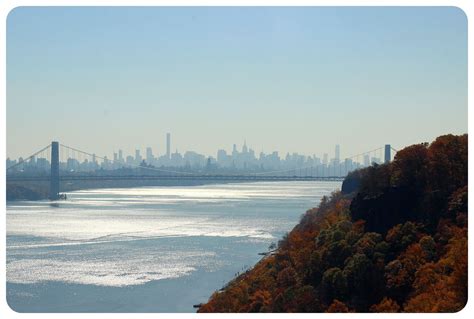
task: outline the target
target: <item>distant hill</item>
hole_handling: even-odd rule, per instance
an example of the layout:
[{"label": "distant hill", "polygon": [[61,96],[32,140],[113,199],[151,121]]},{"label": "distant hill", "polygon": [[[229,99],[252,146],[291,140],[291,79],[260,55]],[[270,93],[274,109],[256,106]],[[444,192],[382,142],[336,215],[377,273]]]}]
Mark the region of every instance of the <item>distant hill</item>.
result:
[{"label": "distant hill", "polygon": [[344,182],[341,191],[323,198],[318,207],[307,211],[297,226],[279,242],[278,249],[273,253],[265,257],[250,270],[233,280],[221,291],[214,293],[206,304],[200,307],[199,312],[455,312],[461,310],[467,302],[467,194],[468,136],[445,135],[437,138],[433,143],[413,145],[398,152],[390,164],[376,165],[351,173]]},{"label": "distant hill", "polygon": [[27,187],[19,185],[11,184],[7,184],[6,189],[6,201],[25,200],[41,200],[48,199],[48,189],[43,187]]}]

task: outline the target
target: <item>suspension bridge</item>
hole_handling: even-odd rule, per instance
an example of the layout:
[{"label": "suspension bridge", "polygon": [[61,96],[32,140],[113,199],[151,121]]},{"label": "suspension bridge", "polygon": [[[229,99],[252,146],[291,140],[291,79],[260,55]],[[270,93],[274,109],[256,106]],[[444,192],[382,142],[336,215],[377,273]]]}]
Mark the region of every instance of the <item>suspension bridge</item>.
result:
[{"label": "suspension bridge", "polygon": [[[36,182],[49,182],[49,198],[54,201],[60,198],[60,188],[61,182],[85,181],[196,181],[219,182],[240,182],[247,181],[252,182],[265,181],[340,181],[344,179],[340,171],[344,162],[339,163],[339,173],[336,169],[323,171],[320,167],[315,165],[285,169],[260,172],[249,174],[217,174],[166,169],[145,165],[139,165],[127,163],[120,163],[123,169],[113,169],[109,170],[97,169],[97,159],[107,164],[117,164],[112,160],[53,141],[33,154],[7,167],[7,183]],[[391,160],[391,151],[398,152],[388,144],[387,144],[381,147],[345,158],[345,162],[356,160],[356,168],[363,167],[360,163],[359,158],[366,160],[368,155],[377,154],[381,159],[383,151],[385,164]],[[82,160],[91,164],[95,169],[85,172],[68,169],[69,163],[78,163]],[[28,173],[26,168],[36,158],[36,167],[44,168],[42,172]],[[350,171],[346,168],[345,172]],[[91,159],[90,163],[87,158]]]}]

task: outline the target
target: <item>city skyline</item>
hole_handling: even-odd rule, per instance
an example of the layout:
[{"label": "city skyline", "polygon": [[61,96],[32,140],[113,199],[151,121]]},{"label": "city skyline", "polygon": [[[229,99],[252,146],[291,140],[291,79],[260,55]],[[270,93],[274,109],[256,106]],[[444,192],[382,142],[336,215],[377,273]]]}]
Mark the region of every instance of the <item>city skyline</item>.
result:
[{"label": "city skyline", "polygon": [[[143,162],[147,164],[155,164],[156,160],[166,160],[163,165],[171,163],[165,162],[172,160],[174,155],[182,156],[188,153],[197,155],[205,161],[210,158],[213,161],[219,162],[219,159],[237,153],[247,153],[256,159],[267,156],[275,156],[280,160],[284,160],[290,156],[295,156],[307,159],[307,158],[316,159],[322,163],[327,164],[333,161],[339,163],[343,160],[348,159],[353,159],[357,157],[364,158],[360,155],[364,152],[348,155],[341,157],[341,148],[340,144],[334,145],[333,152],[314,152],[311,154],[305,154],[297,152],[289,152],[283,153],[278,150],[274,150],[266,152],[255,150],[250,144],[248,146],[245,138],[242,144],[233,143],[230,148],[219,148],[212,154],[205,154],[198,151],[200,150],[182,150],[180,153],[178,146],[172,152],[171,133],[166,133],[166,143],[164,147],[165,151],[161,153],[151,146],[143,147],[135,147],[132,152],[125,152],[123,148],[119,148],[111,153],[101,154],[103,153],[87,152],[100,159],[105,159],[113,163],[131,164],[137,166]],[[7,156],[7,160],[16,165],[16,160],[21,161],[26,158],[21,156],[17,158],[13,157]],[[379,147],[379,153],[372,158],[381,161],[383,156],[382,147]],[[65,155],[61,154],[61,159],[69,159]],[[45,159],[48,155],[42,155]]]},{"label": "city skyline", "polygon": [[211,154],[217,149],[229,147],[229,141],[241,142],[246,138],[256,151],[311,154],[330,150],[338,143],[350,154],[389,143],[396,148],[431,140],[446,133],[461,134],[467,132],[467,34],[466,17],[461,10],[453,7],[281,8],[58,8],[20,7],[10,12],[7,23],[7,155],[14,158],[28,155],[29,151],[54,139],[100,154],[109,154],[120,148],[133,153],[135,146],[165,149],[161,142],[163,134],[172,131],[174,143],[181,149]]},{"label": "city skyline", "polygon": [[6,162],[7,170],[12,174],[28,175],[33,174],[43,175],[49,171],[53,164],[52,158],[54,151],[57,157],[58,169],[66,173],[91,173],[104,170],[119,172],[119,174],[130,173],[130,169],[143,173],[143,169],[149,173],[165,173],[200,172],[225,174],[238,172],[242,174],[271,172],[279,174],[296,175],[299,171],[300,175],[325,177],[334,176],[344,176],[354,170],[375,164],[389,163],[393,157],[391,145],[386,145],[376,150],[371,150],[351,157],[341,158],[340,153],[341,148],[339,144],[335,145],[333,156],[325,152],[322,157],[314,155],[308,156],[296,153],[281,155],[277,151],[267,154],[262,152],[258,154],[244,142],[240,151],[235,143],[232,147],[232,152],[227,153],[225,149],[219,149],[216,156],[206,156],[193,151],[186,151],[182,154],[178,152],[171,153],[171,133],[166,133],[166,153],[161,155],[154,153],[151,147],[146,148],[145,157],[140,149],[136,149],[134,154],[126,154],[120,149],[110,157],[93,154],[55,142],[53,149],[46,147],[27,158],[12,159],[7,158]]},{"label": "city skyline", "polygon": [[[152,144],[129,145],[124,147],[119,145],[114,147],[108,147],[108,150],[101,152],[85,149],[85,151],[96,154],[99,156],[113,157],[113,154],[121,152],[128,155],[134,155],[138,149],[145,159],[146,155],[147,149],[152,149],[153,155],[168,156],[167,145],[165,138],[167,133],[165,133],[165,137],[163,137],[163,141]],[[274,152],[278,152],[280,156],[288,154],[297,154],[311,157],[318,154],[322,157],[327,154],[334,154],[334,158],[336,158],[336,152],[334,148],[337,146],[342,146],[343,151],[348,150],[341,144],[335,144],[329,147],[329,149],[321,149],[316,146],[312,152],[307,153],[296,150],[294,151],[282,151],[278,149],[274,149],[266,148],[265,146],[257,147],[252,143],[248,143],[247,147],[253,150],[257,155],[261,153],[270,154]],[[219,150],[224,150],[229,153],[231,153],[235,144],[240,149],[246,144],[247,138],[243,138],[240,142],[233,143],[233,141],[222,146],[218,146],[210,153],[204,152],[197,148],[188,149],[184,149],[178,145],[171,143],[170,148],[170,155],[177,152],[182,153],[189,151],[198,153],[208,157],[216,158]],[[351,153],[345,152],[340,153],[340,159],[348,158],[361,153],[362,150]],[[10,156],[9,150],[7,149],[6,157],[12,159],[25,158],[32,154],[21,154],[18,156]],[[32,145],[32,151],[33,150],[46,145],[44,143],[40,145]],[[400,149],[407,145],[396,145],[390,144],[395,148]],[[378,148],[388,144],[383,142],[381,145],[373,145],[373,148]],[[416,144],[428,142],[428,140],[420,140],[414,144]],[[47,145],[52,141],[57,141],[54,139],[46,143]],[[206,148],[207,149],[211,148],[208,144]]]}]

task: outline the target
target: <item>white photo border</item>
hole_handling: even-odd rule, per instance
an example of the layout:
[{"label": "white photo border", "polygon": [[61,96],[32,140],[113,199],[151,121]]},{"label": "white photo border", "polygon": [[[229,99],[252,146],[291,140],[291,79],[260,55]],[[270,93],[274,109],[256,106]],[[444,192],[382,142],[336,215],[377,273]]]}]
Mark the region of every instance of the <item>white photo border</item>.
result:
[{"label": "white photo border", "polygon": [[[2,179],[0,186],[2,214],[0,221],[1,236],[0,245],[1,250],[0,275],[0,318],[65,318],[118,318],[181,318],[210,317],[217,318],[224,314],[169,313],[69,313],[65,314],[57,313],[17,313],[8,306],[6,296],[6,165],[6,38],[7,16],[15,7],[30,6],[127,6],[133,7],[138,6],[446,6],[457,7],[466,13],[468,24],[468,61],[472,50],[473,37],[472,26],[469,22],[469,18],[473,16],[474,1],[464,0],[344,0],[206,0],[0,0],[0,13],[2,22],[0,27],[0,92],[1,120],[0,124],[1,138],[1,155],[0,168]],[[331,318],[352,318],[384,316],[410,318],[443,317],[470,318],[474,315],[473,302],[468,302],[464,309],[459,312],[450,314],[382,314],[378,313],[370,314],[357,313],[343,314],[271,314],[274,318],[309,318],[316,315],[331,316]],[[473,253],[469,253],[468,272],[468,281],[472,283],[474,259]],[[469,80],[473,72],[472,64],[468,62],[468,96],[473,90],[473,85]],[[226,318],[246,318],[250,316],[261,316],[266,314],[226,314]],[[469,138],[468,154],[474,154],[474,142]],[[468,183],[474,185],[474,172],[469,170]],[[473,112],[469,112],[470,104],[468,98],[468,123],[472,123]],[[468,240],[468,252],[473,252],[474,241]],[[473,222],[469,222],[468,233],[473,233]],[[473,189],[469,188],[469,197],[473,198]],[[469,165],[473,162],[469,155]],[[468,283],[468,295],[471,289]],[[468,125],[468,131],[472,131]]]}]

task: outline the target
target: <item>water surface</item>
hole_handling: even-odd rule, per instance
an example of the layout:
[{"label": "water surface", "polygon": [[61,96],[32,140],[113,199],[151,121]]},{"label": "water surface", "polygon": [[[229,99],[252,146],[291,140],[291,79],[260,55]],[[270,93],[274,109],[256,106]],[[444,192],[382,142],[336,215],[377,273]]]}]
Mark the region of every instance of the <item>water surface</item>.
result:
[{"label": "water surface", "polygon": [[194,312],[192,305],[206,301],[210,295],[239,273],[256,263],[261,257],[257,253],[265,251],[272,242],[276,242],[295,225],[306,210],[317,205],[321,197],[340,187],[340,182],[268,182],[179,187],[158,187],[88,190],[69,193],[67,202],[7,202],[7,299],[12,309],[22,312]]}]

